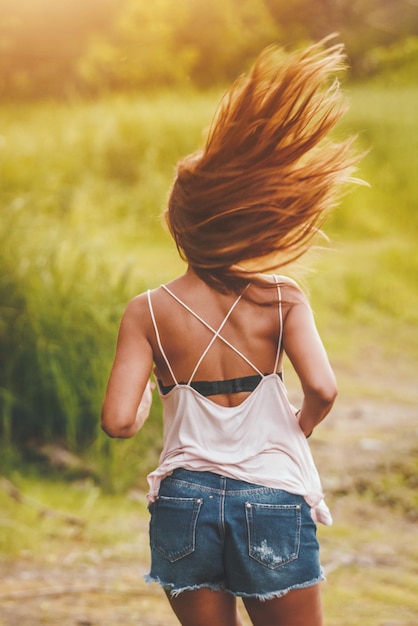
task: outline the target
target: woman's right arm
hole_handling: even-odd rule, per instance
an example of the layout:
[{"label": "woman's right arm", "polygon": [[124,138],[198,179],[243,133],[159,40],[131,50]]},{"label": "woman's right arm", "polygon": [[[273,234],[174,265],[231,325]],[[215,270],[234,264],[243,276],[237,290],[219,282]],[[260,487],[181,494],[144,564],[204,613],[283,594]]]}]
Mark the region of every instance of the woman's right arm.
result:
[{"label": "woman's right arm", "polygon": [[332,408],[337,394],[336,380],[328,359],[325,349],[318,333],[310,306],[306,300],[302,300],[293,305],[287,313],[284,324],[283,341],[284,349],[300,380],[304,396],[302,406],[299,413],[299,425],[306,436],[310,435],[315,426],[323,420]]},{"label": "woman's right arm", "polygon": [[125,438],[133,437],[141,427],[148,414],[151,403],[151,390],[149,379],[153,364],[153,352],[147,337],[147,323],[149,313],[144,296],[139,296],[130,302],[122,318],[119,333],[115,357],[109,379],[102,408],[102,428],[110,437]]}]

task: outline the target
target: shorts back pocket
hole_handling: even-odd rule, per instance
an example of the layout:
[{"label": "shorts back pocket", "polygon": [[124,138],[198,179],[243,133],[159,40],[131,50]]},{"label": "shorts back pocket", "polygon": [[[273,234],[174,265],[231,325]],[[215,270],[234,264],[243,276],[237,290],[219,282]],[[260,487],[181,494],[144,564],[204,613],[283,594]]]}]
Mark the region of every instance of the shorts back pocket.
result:
[{"label": "shorts back pocket", "polygon": [[195,549],[197,520],[203,500],[194,498],[176,498],[163,496],[159,496],[151,508],[150,535],[151,547],[155,549],[163,555],[169,562],[174,562],[192,553]]},{"label": "shorts back pocket", "polygon": [[298,558],[300,545],[301,523],[301,505],[273,505],[252,503],[246,502],[245,510],[248,534],[248,547],[250,556],[263,565],[271,569],[276,569]]}]

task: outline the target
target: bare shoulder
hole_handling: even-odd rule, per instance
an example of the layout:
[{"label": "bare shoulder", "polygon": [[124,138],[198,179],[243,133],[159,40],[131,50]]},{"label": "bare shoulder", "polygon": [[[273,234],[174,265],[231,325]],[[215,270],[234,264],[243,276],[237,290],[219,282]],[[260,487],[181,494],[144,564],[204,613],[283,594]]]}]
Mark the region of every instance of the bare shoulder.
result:
[{"label": "bare shoulder", "polygon": [[272,276],[264,276],[263,278],[272,285],[277,285],[280,289],[280,296],[283,303],[290,306],[302,303],[307,303],[308,299],[306,294],[297,282],[293,279],[284,275],[276,275]]},{"label": "bare shoulder", "polygon": [[125,315],[132,316],[134,317],[138,315],[142,315],[149,307],[148,302],[148,292],[143,293],[139,294],[132,298],[128,303],[125,309]]},{"label": "bare shoulder", "polygon": [[121,325],[135,333],[144,333],[148,334],[148,330],[150,329],[152,322],[148,300],[148,292],[144,292],[131,299],[126,306],[122,318]]},{"label": "bare shoulder", "polygon": [[308,304],[308,297],[306,293],[302,287],[293,279],[284,275],[283,277],[280,277],[281,281],[280,283],[283,296],[284,300],[285,300],[293,304],[302,304],[300,303]]}]

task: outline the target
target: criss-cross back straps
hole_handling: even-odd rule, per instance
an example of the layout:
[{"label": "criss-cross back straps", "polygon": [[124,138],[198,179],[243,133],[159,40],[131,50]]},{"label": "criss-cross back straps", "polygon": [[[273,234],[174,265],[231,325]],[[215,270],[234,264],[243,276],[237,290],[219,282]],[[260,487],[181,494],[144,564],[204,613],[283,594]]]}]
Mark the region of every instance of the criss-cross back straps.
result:
[{"label": "criss-cross back straps", "polygon": [[233,303],[222,322],[217,330],[216,330],[195,312],[165,285],[161,287],[168,293],[180,304],[187,310],[207,328],[214,334],[208,345],[199,359],[187,383],[189,386],[195,374],[204,358],[217,338],[221,340],[254,369],[259,375],[263,376],[262,372],[243,354],[232,344],[220,334],[222,330],[236,306],[240,300],[243,294],[240,294]]},{"label": "criss-cross back straps", "polygon": [[[242,294],[239,295],[230,308],[218,329],[216,330],[195,312],[165,285],[160,286],[168,293],[206,327],[213,333],[213,337],[199,359],[187,383],[189,385],[204,358],[217,338],[221,340],[236,353],[260,375],[263,376],[262,372],[243,354],[224,337],[220,333],[242,296]],[[150,289],[147,294],[150,313],[159,348],[172,377],[177,386],[178,382],[168,359],[162,345],[158,329],[152,304]],[[279,318],[280,326],[279,337],[274,368],[274,372],[277,372],[283,333],[283,321],[281,295],[281,291],[278,276],[273,276],[277,285],[279,308]]]}]

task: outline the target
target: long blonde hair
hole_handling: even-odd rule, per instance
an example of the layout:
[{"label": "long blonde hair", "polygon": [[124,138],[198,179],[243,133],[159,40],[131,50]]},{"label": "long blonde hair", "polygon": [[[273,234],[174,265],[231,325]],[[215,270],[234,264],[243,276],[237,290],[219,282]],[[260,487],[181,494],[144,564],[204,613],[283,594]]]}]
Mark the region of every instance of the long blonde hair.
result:
[{"label": "long blonde hair", "polygon": [[[350,180],[357,157],[353,155],[351,138],[338,143],[325,138],[345,111],[337,77],[338,73],[345,67],[342,45],[325,48],[322,41],[301,52],[287,54],[275,47],[269,47],[261,53],[250,72],[237,80],[222,99],[202,150],[186,157],[179,162],[165,217],[180,254],[204,281],[221,292],[238,291],[254,272],[272,271],[295,260],[306,252],[329,210],[336,202],[343,184]],[[252,260],[251,270],[236,266]]]}]

